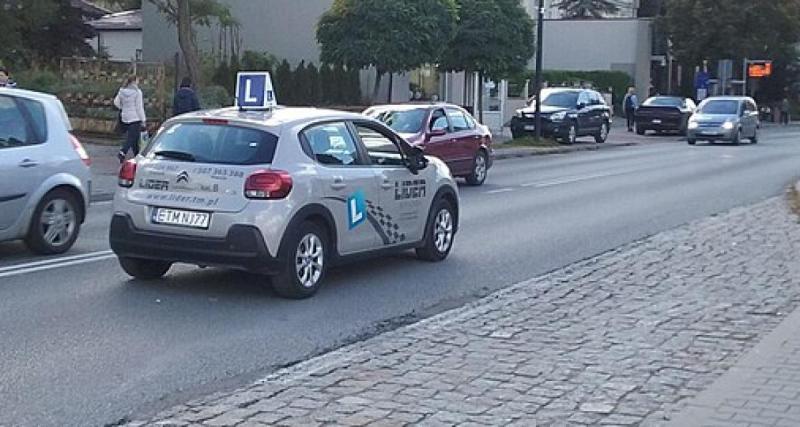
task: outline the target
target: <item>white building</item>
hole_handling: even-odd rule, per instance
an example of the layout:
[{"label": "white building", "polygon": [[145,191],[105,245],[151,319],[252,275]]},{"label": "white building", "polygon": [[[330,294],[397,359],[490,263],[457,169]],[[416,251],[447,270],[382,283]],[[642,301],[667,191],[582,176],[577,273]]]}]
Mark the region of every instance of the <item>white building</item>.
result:
[{"label": "white building", "polygon": [[142,10],[133,10],[109,14],[87,23],[95,29],[97,36],[88,42],[98,53],[105,52],[111,60],[122,61],[142,60],[143,36]]}]

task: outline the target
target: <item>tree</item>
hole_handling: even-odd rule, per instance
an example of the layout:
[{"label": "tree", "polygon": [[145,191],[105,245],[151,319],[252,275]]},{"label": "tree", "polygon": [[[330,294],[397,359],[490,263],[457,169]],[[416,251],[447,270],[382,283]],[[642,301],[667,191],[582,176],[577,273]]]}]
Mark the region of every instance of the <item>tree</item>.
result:
[{"label": "tree", "polygon": [[286,105],[292,105],[291,90],[292,82],[292,72],[291,67],[288,61],[284,59],[277,68],[273,80],[274,88],[276,92],[276,97],[281,104]]},{"label": "tree", "polygon": [[377,97],[382,77],[387,73],[405,72],[429,63],[436,63],[455,31],[457,20],[457,10],[454,0],[335,0],[332,8],[321,17],[317,29],[317,39],[321,47],[321,58],[324,63],[343,64],[349,68],[360,69],[372,67],[376,68],[376,79],[372,97],[374,101]]},{"label": "tree", "polygon": [[[447,71],[463,71],[467,73],[477,72],[481,77],[486,76],[498,80],[524,72],[528,62],[535,52],[534,22],[517,0],[458,0],[460,19],[455,37],[451,41],[440,62],[440,68]],[[482,103],[481,96],[478,103]]]},{"label": "tree", "polygon": [[335,82],[333,81],[334,77],[334,72],[329,64],[321,64],[319,71],[320,75],[321,97],[321,102],[324,104],[329,105],[334,103]]},{"label": "tree", "polygon": [[561,10],[567,18],[577,19],[596,18],[603,18],[619,12],[620,8],[618,4],[615,0],[559,0],[553,5]]},{"label": "tree", "polygon": [[318,68],[311,62],[306,70],[307,74],[307,82],[308,90],[306,92],[310,98],[308,100],[311,105],[318,105],[322,100],[322,85]]},{"label": "tree", "polygon": [[155,5],[168,21],[176,25],[179,45],[182,52],[189,76],[196,85],[200,78],[200,62],[195,40],[194,25],[210,26],[214,20],[224,27],[238,25],[227,6],[223,5],[217,0],[147,0]]},{"label": "tree", "polygon": [[290,90],[291,94],[290,98],[294,101],[292,105],[307,105],[308,100],[307,93],[308,86],[305,62],[303,59],[298,65],[294,71]]}]

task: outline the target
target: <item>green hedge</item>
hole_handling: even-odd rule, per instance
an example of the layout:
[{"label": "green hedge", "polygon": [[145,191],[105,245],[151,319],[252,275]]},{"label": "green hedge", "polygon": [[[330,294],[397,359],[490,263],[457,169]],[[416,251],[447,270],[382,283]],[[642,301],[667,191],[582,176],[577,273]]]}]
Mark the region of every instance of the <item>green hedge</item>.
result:
[{"label": "green hedge", "polygon": [[[583,82],[591,84],[597,90],[603,92],[607,92],[609,88],[612,88],[615,107],[619,107],[626,91],[633,83],[633,79],[627,73],[619,71],[578,71],[556,70],[545,70],[543,73],[543,81],[547,82],[549,86],[576,86]],[[535,87],[534,82],[535,76],[532,70],[525,73],[511,80],[513,84],[524,84],[525,79],[530,81],[529,90],[529,97],[534,95]]]}]

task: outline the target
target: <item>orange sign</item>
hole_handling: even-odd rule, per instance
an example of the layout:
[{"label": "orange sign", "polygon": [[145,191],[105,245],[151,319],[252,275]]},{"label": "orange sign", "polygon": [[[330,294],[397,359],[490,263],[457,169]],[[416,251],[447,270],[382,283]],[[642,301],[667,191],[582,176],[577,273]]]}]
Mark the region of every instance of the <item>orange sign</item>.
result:
[{"label": "orange sign", "polygon": [[750,64],[748,68],[748,76],[751,78],[760,78],[767,77],[771,76],[772,72],[772,62],[766,61],[764,62],[755,62]]}]

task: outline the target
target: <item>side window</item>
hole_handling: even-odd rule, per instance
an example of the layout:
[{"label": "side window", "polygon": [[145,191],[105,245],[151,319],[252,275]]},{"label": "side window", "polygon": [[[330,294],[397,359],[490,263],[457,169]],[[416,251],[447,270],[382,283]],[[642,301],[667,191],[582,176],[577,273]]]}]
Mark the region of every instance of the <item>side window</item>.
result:
[{"label": "side window", "polygon": [[464,115],[467,121],[467,123],[470,129],[475,129],[476,127],[476,122],[474,118],[469,114],[468,113],[464,113]]},{"label": "side window", "polygon": [[372,164],[383,165],[403,165],[401,152],[394,142],[390,138],[378,131],[370,127],[359,124],[355,124],[355,128],[362,143],[366,148]]},{"label": "side window", "polygon": [[581,92],[579,95],[577,103],[579,104],[577,105],[582,105],[586,106],[590,105],[590,102],[589,97],[587,92]]},{"label": "side window", "polygon": [[19,102],[27,113],[31,120],[31,127],[34,134],[29,143],[44,143],[47,139],[47,124],[45,110],[43,104],[37,101],[23,99],[19,99]]},{"label": "side window", "polygon": [[453,128],[454,132],[466,131],[471,129],[468,123],[466,118],[462,112],[456,109],[448,108],[447,113]]},{"label": "side window", "polygon": [[595,92],[590,92],[590,100],[589,105],[603,105],[604,103],[599,93]]},{"label": "side window", "polygon": [[432,115],[430,125],[430,130],[435,131],[440,130],[449,131],[449,124],[447,118],[443,109],[436,109]]},{"label": "side window", "polygon": [[6,148],[23,146],[29,143],[30,138],[23,113],[13,98],[5,96],[0,96],[0,149]]},{"label": "side window", "polygon": [[357,146],[345,123],[339,122],[322,124],[307,129],[302,133],[315,159],[321,164],[345,166],[359,164]]}]

